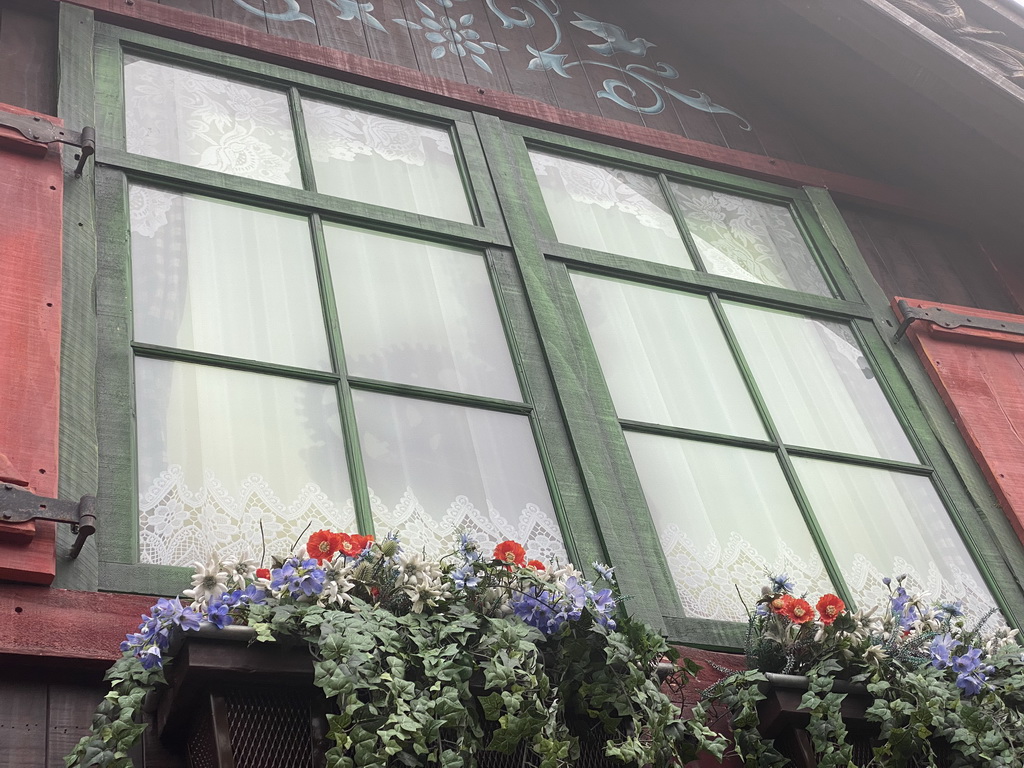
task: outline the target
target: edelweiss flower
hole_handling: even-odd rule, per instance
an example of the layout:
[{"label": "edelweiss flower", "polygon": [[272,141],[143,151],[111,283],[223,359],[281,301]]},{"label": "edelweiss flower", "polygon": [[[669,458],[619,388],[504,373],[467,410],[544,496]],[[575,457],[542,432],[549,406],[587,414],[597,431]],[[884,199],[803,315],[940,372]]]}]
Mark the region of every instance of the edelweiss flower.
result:
[{"label": "edelweiss flower", "polygon": [[229,578],[229,574],[222,564],[212,555],[205,565],[199,562],[195,563],[196,572],[192,578],[192,588],[182,591],[185,596],[192,598],[197,607],[205,606],[211,599],[218,598],[228,590],[227,582]]},{"label": "edelweiss flower", "polygon": [[221,567],[227,572],[229,581],[239,588],[244,588],[248,582],[252,580],[256,574],[257,564],[255,560],[246,556],[241,556],[237,560],[231,559],[222,562]]}]

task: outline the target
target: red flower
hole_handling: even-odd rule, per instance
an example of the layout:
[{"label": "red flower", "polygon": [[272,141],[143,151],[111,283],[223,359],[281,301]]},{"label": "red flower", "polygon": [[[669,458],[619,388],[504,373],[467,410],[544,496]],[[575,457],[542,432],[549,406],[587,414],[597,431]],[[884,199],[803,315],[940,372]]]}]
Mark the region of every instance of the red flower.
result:
[{"label": "red flower", "polygon": [[772,599],[769,604],[772,611],[776,613],[783,613],[789,601],[793,600],[792,596],[788,595],[781,595]]},{"label": "red flower", "polygon": [[358,534],[352,535],[341,533],[336,535],[336,542],[337,550],[347,557],[357,557],[362,551],[361,538]]},{"label": "red flower", "polygon": [[350,536],[357,546],[360,554],[366,549],[366,547],[374,541],[374,535],[365,535],[353,534]]},{"label": "red flower", "polygon": [[257,568],[256,571],[256,577],[262,579],[270,579],[271,575],[269,569],[265,568]]},{"label": "red flower", "polygon": [[316,532],[310,536],[306,546],[306,550],[310,557],[314,558],[319,562],[326,560],[330,560],[339,549],[338,542],[338,535],[326,530],[322,530]]},{"label": "red flower", "polygon": [[831,625],[842,613],[845,609],[845,604],[839,597],[833,594],[826,594],[820,598],[816,606],[818,612],[821,620],[825,625]]},{"label": "red flower", "polygon": [[537,560],[531,560],[527,562],[527,567],[540,571],[546,570],[544,565],[541,561]]},{"label": "red flower", "polygon": [[813,620],[814,616],[812,607],[807,601],[787,595],[784,599],[784,605],[781,613],[792,622],[796,624],[802,624]]},{"label": "red flower", "polygon": [[525,549],[519,544],[514,541],[509,540],[498,544],[494,551],[494,558],[506,564],[510,565],[514,564],[520,566],[525,565]]}]

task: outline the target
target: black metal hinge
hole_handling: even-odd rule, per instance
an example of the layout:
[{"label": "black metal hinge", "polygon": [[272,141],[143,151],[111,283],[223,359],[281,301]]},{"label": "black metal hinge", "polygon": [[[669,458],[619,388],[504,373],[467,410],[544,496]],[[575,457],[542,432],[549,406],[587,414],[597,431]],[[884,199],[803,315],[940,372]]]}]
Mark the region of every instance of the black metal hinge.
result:
[{"label": "black metal hinge", "polygon": [[77,558],[87,538],[96,531],[95,496],[83,496],[78,503],[39,496],[8,483],[3,483],[0,487],[0,522],[15,523],[42,520],[71,524],[72,530],[77,536],[70,554],[70,558]]},{"label": "black metal hinge", "polygon": [[939,307],[924,308],[911,306],[907,301],[902,299],[897,301],[897,305],[904,319],[898,328],[893,338],[893,342],[899,342],[911,324],[918,320],[924,320],[948,329],[963,327],[968,327],[1011,334],[1024,336],[1024,322],[1014,322],[961,314]]},{"label": "black metal hinge", "polygon": [[80,133],[61,128],[42,117],[29,115],[21,115],[0,111],[0,126],[16,130],[29,140],[40,144],[61,143],[79,147],[80,151],[75,157],[78,161],[75,171],[75,176],[80,177],[87,159],[95,153],[96,145],[95,128],[85,126]]}]

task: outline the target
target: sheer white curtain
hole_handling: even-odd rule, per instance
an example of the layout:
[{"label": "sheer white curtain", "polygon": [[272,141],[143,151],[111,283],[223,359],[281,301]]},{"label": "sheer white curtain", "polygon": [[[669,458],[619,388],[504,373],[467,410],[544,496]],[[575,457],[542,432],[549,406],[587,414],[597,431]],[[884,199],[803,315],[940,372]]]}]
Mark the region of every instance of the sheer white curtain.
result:
[{"label": "sheer white curtain", "polygon": [[532,559],[568,561],[528,420],[523,416],[355,390],[353,396],[367,481],[371,490],[374,521],[378,532],[397,531],[408,548],[438,557],[451,551],[457,532],[472,533],[485,553],[503,540],[514,539],[523,544]]},{"label": "sheer white curtain", "polygon": [[309,141],[317,187],[319,192],[410,212],[472,224],[473,218],[449,133],[443,129],[333,104],[306,99],[302,103],[304,121]]},{"label": "sheer white curtain", "polygon": [[620,255],[692,269],[693,265],[660,187],[655,177],[532,151],[530,156],[557,239],[561,242]]},{"label": "sheer white curtain", "polygon": [[620,418],[756,438],[766,436],[749,394],[706,298],[574,272],[571,278]]},{"label": "sheer white curtain", "polygon": [[222,557],[260,554],[262,524],[267,553],[285,553],[309,524],[353,531],[355,526],[335,389],[331,386],[220,368],[137,357],[135,367],[140,507],[140,561],[186,567],[215,553]]},{"label": "sheer white curtain", "polygon": [[751,608],[768,576],[786,572],[800,590],[819,595],[832,589],[827,573],[780,468],[775,454],[646,434],[626,432],[626,438],[686,616],[744,622],[748,616],[742,600]]},{"label": "sheer white curtain", "polygon": [[302,184],[287,98],[284,93],[191,70],[125,55],[124,67],[125,121],[127,151],[147,156],[272,183],[298,187]]},{"label": "sheer white curtain", "polygon": [[349,374],[450,391],[521,401],[522,395],[516,377],[483,254],[337,225],[326,225],[325,235]]}]

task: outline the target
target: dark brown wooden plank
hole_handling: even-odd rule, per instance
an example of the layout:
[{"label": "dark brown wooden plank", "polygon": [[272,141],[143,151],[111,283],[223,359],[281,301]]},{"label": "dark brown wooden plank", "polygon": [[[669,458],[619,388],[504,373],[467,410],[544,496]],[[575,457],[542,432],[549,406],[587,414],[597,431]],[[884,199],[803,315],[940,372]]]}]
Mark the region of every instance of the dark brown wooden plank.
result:
[{"label": "dark brown wooden plank", "polygon": [[[557,15],[554,21],[538,8],[529,5],[517,12],[503,6],[502,11],[509,19],[506,23],[496,14],[488,13],[492,40],[506,47],[508,51],[496,51],[494,55],[500,58],[508,80],[510,92],[525,97],[542,101],[548,104],[556,103],[553,81],[559,81],[567,79],[553,71],[546,69],[539,63],[529,68],[536,57],[528,48],[544,53],[557,39],[557,24],[561,23]],[[532,25],[526,17],[527,12],[533,18]],[[549,8],[551,14],[557,9]]]},{"label": "dark brown wooden plank", "polygon": [[395,16],[388,28],[402,24],[395,24],[395,19],[404,19],[409,28],[411,44],[416,58],[416,68],[422,73],[438,77],[457,83],[465,84],[465,75],[458,55],[450,50],[448,44],[431,42],[425,36],[437,31],[430,28],[432,24],[446,24],[444,8],[432,2],[423,2],[420,6],[413,0],[404,4],[401,16]]},{"label": "dark brown wooden plank", "polygon": [[[900,227],[907,250],[912,254],[917,267],[927,278],[933,292],[942,302],[970,306],[981,306],[955,270],[951,261],[962,260],[976,261],[970,257],[974,247],[970,240],[953,232],[918,222],[906,221]],[[990,265],[974,263],[972,269],[981,271],[986,268],[991,269]]]},{"label": "dark brown wooden plank", "polygon": [[938,246],[945,250],[946,260],[952,271],[972,298],[971,305],[985,309],[1004,312],[1021,313],[1021,307],[1006,284],[1007,276],[1000,273],[984,247],[977,239],[964,236],[945,237],[938,233],[934,233]]},{"label": "dark brown wooden plank", "polygon": [[362,19],[357,13],[350,19],[342,18],[345,14],[327,0],[311,0],[311,15],[315,20],[319,43],[324,46],[362,56],[369,55]]},{"label": "dark brown wooden plank", "polygon": [[159,4],[207,16],[213,17],[215,14],[213,6],[213,0],[159,0]]},{"label": "dark brown wooden plank", "polygon": [[51,115],[56,113],[57,34],[55,20],[14,8],[0,8],[0,102]]},{"label": "dark brown wooden plank", "polygon": [[270,34],[294,40],[316,44],[320,44],[316,20],[314,16],[313,0],[296,0],[298,8],[291,8],[285,4],[284,0],[264,0],[263,6],[267,14],[267,29]]},{"label": "dark brown wooden plank", "polygon": [[[214,16],[219,20],[231,22],[264,32],[268,32],[268,25],[265,17],[255,11],[265,11],[265,5],[264,0],[220,0],[214,3]],[[241,6],[242,1],[247,5]]]},{"label": "dark brown wooden plank", "polygon": [[[363,14],[363,28],[369,56],[378,61],[418,71],[417,59],[412,40],[412,33],[422,34],[395,23],[394,19],[405,18],[402,0],[381,0],[374,3],[374,11]],[[369,19],[370,15],[386,30],[382,33]]]},{"label": "dark brown wooden plank", "polygon": [[47,708],[47,740],[46,763],[47,768],[64,768],[64,756],[68,754],[82,737],[88,735],[93,713],[108,689],[105,685],[90,685],[55,683],[50,682],[49,686]]},{"label": "dark brown wooden plank", "polygon": [[839,206],[845,222],[857,244],[858,248],[874,278],[888,298],[897,294],[896,281],[875,243],[866,222],[862,211],[848,206]]},{"label": "dark brown wooden plank", "polygon": [[[615,55],[603,55],[602,51],[607,51],[610,44],[601,34],[607,34],[617,38],[622,36],[641,48],[640,36],[630,29],[620,31],[609,26],[611,22],[576,9],[581,8],[592,9],[580,3],[573,7],[563,6],[562,32],[565,49],[570,58],[566,60],[571,66],[572,81],[567,81],[556,88],[556,96],[560,106],[570,103],[586,106],[585,111],[613,120],[639,125],[643,124],[640,114],[631,108],[622,106],[607,97],[599,97],[598,93],[609,90],[604,87],[604,80],[622,80],[622,75],[617,71],[618,65]],[[616,91],[622,101],[635,107],[635,98],[622,88]],[[583,27],[594,27],[595,31]],[[589,87],[582,87],[585,81]]]},{"label": "dark brown wooden plank", "polygon": [[45,761],[46,745],[47,692],[45,683],[26,681],[0,681],[0,740],[4,765],[32,767],[41,765]]},{"label": "dark brown wooden plank", "polygon": [[[447,10],[448,19],[457,25],[456,31],[460,34],[469,31],[468,40],[480,45],[487,43],[502,45],[500,33],[504,31],[500,22],[493,16],[495,23],[492,27],[492,15],[483,0],[463,0]],[[488,46],[483,46],[486,52],[476,55],[480,62],[473,58],[474,51],[467,50],[467,55],[461,58],[466,82],[479,88],[508,92],[512,91],[509,77],[505,70],[504,61],[499,50],[492,49]]]}]

